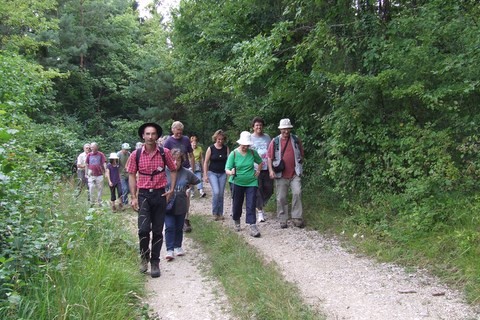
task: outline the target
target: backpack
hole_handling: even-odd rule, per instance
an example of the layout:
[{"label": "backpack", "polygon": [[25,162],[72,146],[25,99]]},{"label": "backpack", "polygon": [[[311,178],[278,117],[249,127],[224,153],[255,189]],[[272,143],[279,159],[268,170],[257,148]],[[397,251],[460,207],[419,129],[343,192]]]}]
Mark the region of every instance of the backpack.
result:
[{"label": "backpack", "polygon": [[[151,177],[151,180],[153,180],[153,176],[156,175],[160,174],[163,170],[159,171],[161,170],[156,169],[151,173],[144,173],[140,172],[139,167],[139,162],[141,154],[142,149],[138,149],[134,152],[136,152],[135,159],[136,157],[136,162],[138,173],[142,175],[147,175]],[[166,161],[164,149],[163,147],[159,146],[158,149],[163,160],[164,166],[165,169],[166,165]]]}]

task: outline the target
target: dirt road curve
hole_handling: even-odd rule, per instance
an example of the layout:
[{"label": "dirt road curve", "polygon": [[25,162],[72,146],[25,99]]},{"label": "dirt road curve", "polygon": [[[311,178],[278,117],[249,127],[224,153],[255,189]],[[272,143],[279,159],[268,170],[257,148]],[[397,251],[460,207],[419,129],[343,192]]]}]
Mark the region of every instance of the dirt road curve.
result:
[{"label": "dirt road curve", "polygon": [[[371,260],[348,252],[340,246],[336,240],[326,238],[316,232],[292,227],[281,229],[272,218],[259,225],[262,238],[250,238],[246,227],[242,231],[249,243],[260,251],[268,261],[274,260],[279,266],[286,280],[296,284],[303,296],[305,302],[324,313],[328,319],[352,319],[359,320],[376,319],[420,319],[431,320],[435,319],[464,320],[480,319],[480,310],[472,308],[465,303],[461,294],[442,285],[437,280],[423,272],[405,273],[402,268],[387,264],[379,264]],[[148,278],[146,286],[150,294],[147,301],[160,319],[192,320],[199,319],[233,319],[229,312],[230,308],[220,285],[213,279],[206,278],[202,272],[205,258],[198,247],[188,237],[183,245],[188,254],[183,257],[178,257],[171,262],[161,261],[162,277],[155,279]],[[192,202],[191,213],[209,215],[211,206],[209,197],[203,199],[195,198]],[[232,227],[231,222],[228,218],[223,224],[227,227]],[[226,212],[230,212],[230,206],[226,203]],[[165,253],[165,248],[162,248],[162,260]]]}]

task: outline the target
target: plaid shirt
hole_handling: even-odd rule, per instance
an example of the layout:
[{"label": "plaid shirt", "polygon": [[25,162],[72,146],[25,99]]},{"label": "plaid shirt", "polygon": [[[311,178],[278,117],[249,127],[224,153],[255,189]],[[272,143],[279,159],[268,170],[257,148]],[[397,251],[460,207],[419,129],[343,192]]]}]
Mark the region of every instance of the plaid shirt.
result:
[{"label": "plaid shirt", "polygon": [[[135,173],[140,172],[149,174],[162,167],[161,173],[152,176],[148,175],[139,174],[137,181],[137,188],[146,189],[158,189],[163,188],[167,185],[167,180],[165,172],[165,166],[161,155],[158,149],[151,155],[145,151],[145,147],[132,152],[127,163],[127,171],[130,173]],[[173,171],[176,171],[176,166],[173,160],[169,149],[164,148],[166,162],[169,169]],[[136,152],[141,152],[138,168],[136,162]]]}]

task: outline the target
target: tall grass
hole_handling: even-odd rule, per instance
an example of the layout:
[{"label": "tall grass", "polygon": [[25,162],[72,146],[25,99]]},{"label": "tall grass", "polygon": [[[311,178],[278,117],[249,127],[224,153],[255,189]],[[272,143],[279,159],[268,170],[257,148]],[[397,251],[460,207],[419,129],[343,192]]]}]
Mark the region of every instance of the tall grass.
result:
[{"label": "tall grass", "polygon": [[244,238],[229,230],[212,223],[204,216],[195,215],[190,218],[196,231],[190,234],[192,238],[200,244],[210,258],[212,276],[218,279],[224,287],[233,310],[234,315],[240,319],[260,319],[264,320],[283,319],[324,319],[322,315],[317,314],[310,308],[302,302],[297,288],[292,284],[286,283],[275,264],[271,263],[267,264],[260,254],[247,244]]},{"label": "tall grass", "polygon": [[109,207],[89,208],[85,199],[74,200],[71,190],[64,189],[58,193],[60,206],[52,209],[52,214],[56,216],[57,221],[65,227],[58,235],[62,244],[62,254],[60,260],[45,263],[38,272],[34,272],[18,294],[16,303],[10,305],[9,309],[0,310],[0,318],[5,319],[141,319],[143,310],[140,305],[140,297],[143,293],[145,277],[138,273],[137,264],[137,248],[134,236],[125,223],[127,212],[112,213]]}]

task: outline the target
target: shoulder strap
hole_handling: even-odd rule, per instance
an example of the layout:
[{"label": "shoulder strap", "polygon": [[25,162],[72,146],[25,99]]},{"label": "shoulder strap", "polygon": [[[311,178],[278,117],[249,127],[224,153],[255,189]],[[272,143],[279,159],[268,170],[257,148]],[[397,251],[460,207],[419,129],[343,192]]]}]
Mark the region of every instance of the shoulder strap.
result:
[{"label": "shoulder strap", "polygon": [[[151,177],[151,179],[153,179],[153,175],[159,174],[161,171],[154,170],[154,172],[150,174],[140,172],[139,167],[139,162],[141,154],[142,149],[140,148],[135,151],[136,153],[135,157],[136,159],[137,170],[139,173],[139,174],[152,176]],[[160,146],[158,149],[161,155],[163,160],[164,166],[165,167],[167,166],[166,161],[165,155],[164,148]]]}]

